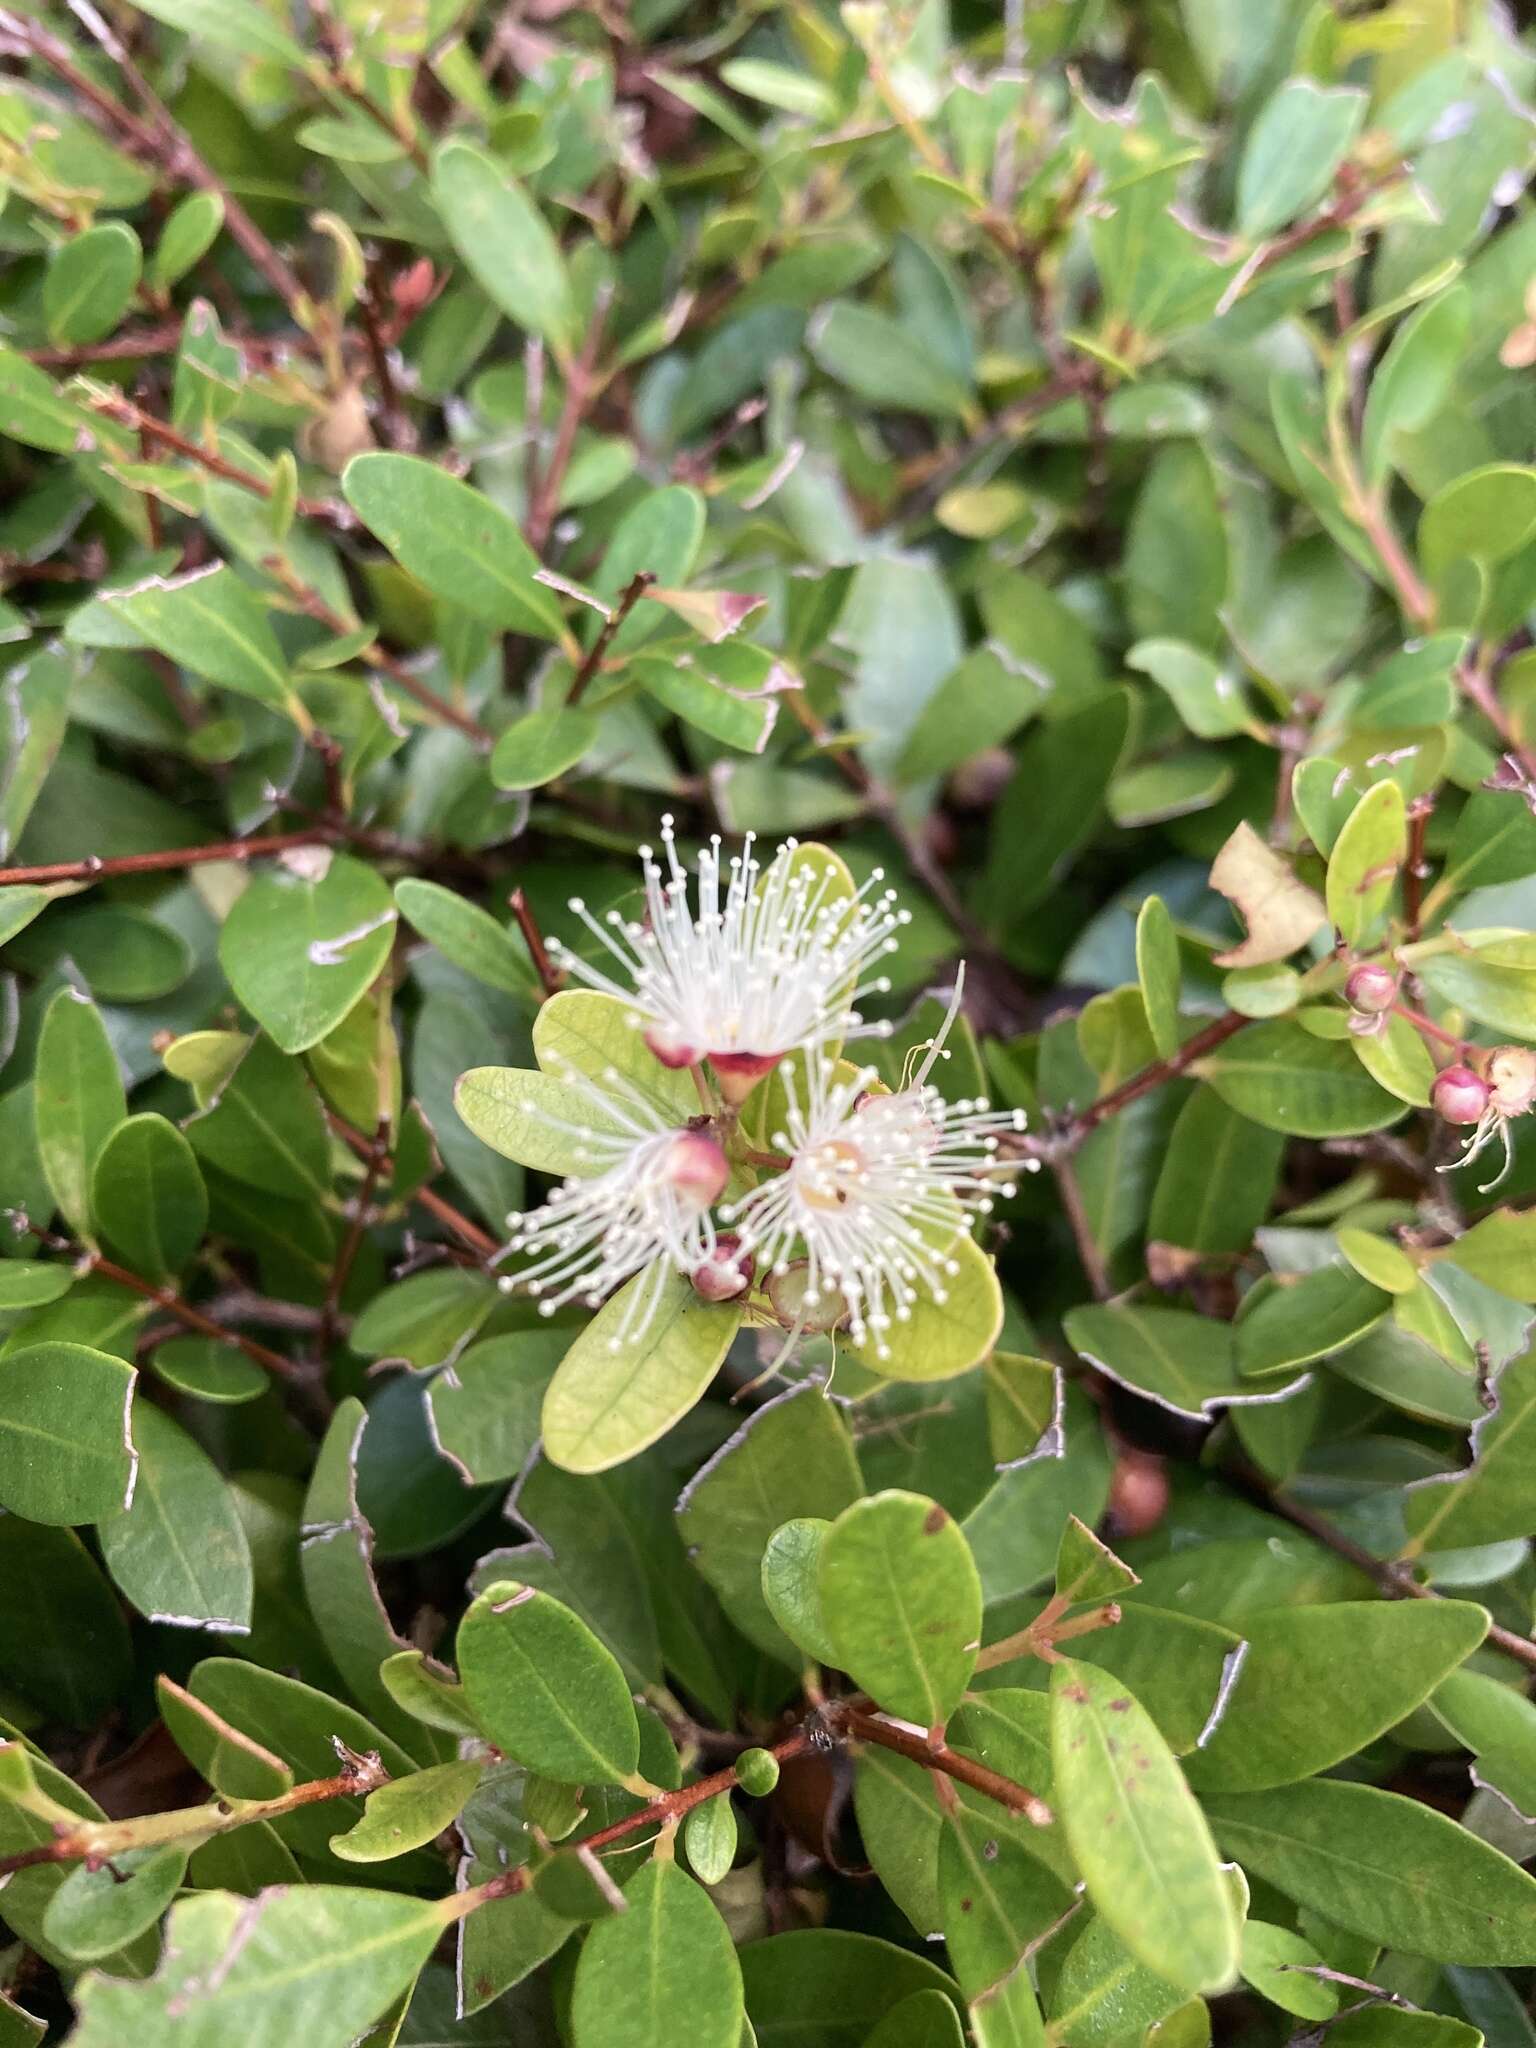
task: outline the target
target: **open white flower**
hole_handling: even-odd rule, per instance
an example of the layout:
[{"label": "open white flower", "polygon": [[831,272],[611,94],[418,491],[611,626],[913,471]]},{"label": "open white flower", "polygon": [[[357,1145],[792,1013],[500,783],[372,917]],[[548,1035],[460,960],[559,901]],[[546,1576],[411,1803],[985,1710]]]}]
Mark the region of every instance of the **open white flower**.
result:
[{"label": "open white flower", "polygon": [[753,837],[748,834],[740,854],[724,859],[717,836],[697,861],[697,909],[691,900],[690,873],[678,859],[671,817],[661,821],[665,870],[650,847],[641,847],[646,901],[645,919],[628,922],[615,910],[599,921],[578,898],[570,905],[613,956],[615,975],[558,947],[559,963],[579,979],[626,1000],[652,1051],[663,1064],[681,1068],[708,1058],[726,1095],[738,1102],[786,1053],[816,1051],[835,1040],[889,1029],[864,1023],[857,1006],[864,997],[889,989],[885,977],[869,977],[872,965],[895,946],[894,932],[911,914],[894,908],[894,891],[880,892],[881,870],[851,896],[838,888],[830,871],[794,861],[796,841],[787,841],[767,868],[753,856]]},{"label": "open white flower", "polygon": [[575,1138],[578,1170],[537,1210],[507,1218],[512,1231],[506,1253],[534,1253],[534,1263],[501,1281],[503,1289],[523,1288],[537,1297],[545,1316],[575,1299],[595,1307],[632,1275],[651,1268],[651,1280],[636,1290],[610,1343],[615,1351],[646,1327],[670,1270],[690,1271],[714,1255],[717,1234],[710,1211],[729,1179],[729,1164],[716,1138],[706,1130],[676,1125],[612,1067],[597,1081],[564,1063],[558,1075],[590,1109],[592,1119],[576,1122],[549,1110],[535,1111],[549,1127]]},{"label": "open white flower", "polygon": [[878,1359],[891,1355],[886,1335],[893,1322],[909,1321],[914,1303],[925,1295],[941,1304],[958,1266],[952,1245],[974,1216],[989,1211],[996,1195],[1014,1192],[1006,1177],[1013,1166],[997,1156],[1001,1135],[1023,1129],[1023,1112],[993,1112],[983,1098],[949,1103],[925,1078],[942,1045],[942,1036],[912,1084],[895,1094],[872,1094],[870,1069],[837,1077],[829,1063],[815,1061],[801,1084],[787,1073],[788,1114],[771,1143],[787,1158],[786,1170],[762,1182],[727,1213],[747,1249],[758,1254],[773,1276],[785,1276],[803,1258],[803,1285],[794,1290],[794,1322],[782,1358],[807,1328],[826,1328],[845,1321],[855,1344],[872,1342]]}]

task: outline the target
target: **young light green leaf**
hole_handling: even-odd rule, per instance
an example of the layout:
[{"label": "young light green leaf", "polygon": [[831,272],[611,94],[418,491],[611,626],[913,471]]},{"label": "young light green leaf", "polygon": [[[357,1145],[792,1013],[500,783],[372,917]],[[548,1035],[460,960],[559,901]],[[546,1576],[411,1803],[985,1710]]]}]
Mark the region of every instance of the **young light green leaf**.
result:
[{"label": "young light green leaf", "polygon": [[127,222],[110,219],[71,237],[56,248],[44,277],[42,299],[45,326],[51,342],[79,345],[99,341],[117,326],[137,289],[142,267],[142,250],[137,236]]},{"label": "young light green leaf", "polygon": [[1211,1992],[1226,1988],[1237,1972],[1238,1921],[1208,1827],[1175,1759],[1149,1716],[1118,1679],[1088,1664],[1065,1659],[1052,1667],[1051,1718],[1054,1800],[1094,1905],[1139,1961],[1189,1992]]},{"label": "young light green leaf", "polygon": [[578,707],[563,706],[533,711],[514,721],[499,737],[490,760],[491,778],[500,789],[525,790],[539,787],[569,772],[589,753],[599,738],[600,724],[594,714]]},{"label": "young light green leaf", "polygon": [[330,1851],[347,1862],[370,1863],[386,1861],[429,1843],[446,1830],[463,1810],[485,1767],[477,1761],[456,1761],[433,1766],[378,1788],[367,1797],[363,1818],[345,1832],[331,1836]]},{"label": "young light green leaf", "polygon": [[1403,1117],[1406,1106],[1365,1074],[1349,1043],[1317,1038],[1292,1019],[1282,1018],[1250,1025],[1216,1051],[1195,1063],[1193,1071],[1208,1082],[1231,1108],[1267,1128],[1292,1135],[1322,1137],[1357,1134],[1380,1129]]},{"label": "young light green leaf", "polygon": [[376,871],[350,856],[336,855],[315,876],[269,871],[254,877],[232,906],[220,935],[219,958],[234,991],[283,1052],[296,1054],[314,1047],[338,1025],[375,979],[389,956],[398,915],[388,887]]},{"label": "young light green leaf", "polygon": [[194,1152],[178,1128],[156,1113],[129,1117],[115,1128],[97,1155],[91,1182],[91,1205],[98,1231],[135,1271],[155,1280],[164,1280],[179,1271],[203,1239],[208,1213],[207,1195]]},{"label": "young light green leaf", "polygon": [[46,1341],[23,1346],[0,1359],[0,1506],[37,1523],[60,1525],[93,1522],[121,1511],[132,1498],[136,1459],[129,1433],[129,1413],[136,1374],[121,1360],[74,1342]]},{"label": "young light green leaf", "polygon": [[818,1582],[823,1619],[838,1662],[885,1711],[926,1728],[941,1726],[959,1703],[974,1667],[981,1629],[982,1599],[980,1580],[964,1533],[942,1506],[920,1494],[892,1489],[855,1502],[838,1517],[821,1543]]},{"label": "young light green leaf", "polygon": [[525,946],[484,909],[467,898],[434,882],[408,876],[395,885],[395,900],[400,911],[413,928],[453,964],[486,985],[525,1000],[538,1001],[540,988]]},{"label": "young light green leaf", "polygon": [[622,1463],[651,1445],[696,1404],[715,1375],[742,1321],[740,1304],[707,1302],[698,1295],[687,1276],[669,1272],[662,1282],[653,1314],[639,1334],[622,1336],[631,1295],[655,1284],[648,1268],[626,1283],[583,1328],[550,1382],[543,1401],[542,1420],[545,1454],[571,1472],[600,1472]]},{"label": "young light green leaf", "polygon": [[46,1940],[77,1962],[88,1962],[113,1955],[158,1921],[178,1892],[186,1872],[189,1850],[182,1844],[168,1843],[128,1851],[113,1857],[110,1865],[93,1870],[88,1864],[78,1865],[69,1872],[44,1911],[42,1930]]},{"label": "young light green leaf", "polygon": [[822,1610],[819,1579],[822,1544],[832,1524],[817,1517],[801,1517],[782,1524],[771,1536],[763,1552],[761,1572],[762,1596],[775,1622],[801,1651],[825,1664],[836,1664],[837,1648],[828,1631]]},{"label": "young light green leaf", "polygon": [[161,2041],[179,2048],[222,2048],[236,2039],[246,2048],[346,2048],[415,1976],[448,1924],[443,1901],[345,1887],[306,1884],[270,1889],[250,1901],[225,1892],[203,1893],[181,1902],[171,1912],[160,1967],[144,1981],[92,1973],[78,1986],[77,2048],[122,2048],[123,2041]]},{"label": "young light green leaf", "polygon": [[701,1883],[711,1887],[721,1882],[729,1873],[737,1851],[738,1835],[735,1813],[729,1793],[721,1793],[692,1809],[684,1823],[683,1842],[690,1868]]},{"label": "young light green leaf", "polygon": [[1178,1050],[1181,1039],[1178,1010],[1181,987],[1181,972],[1178,942],[1171,915],[1160,897],[1152,894],[1145,899],[1138,914],[1135,935],[1137,976],[1152,1040],[1159,1057],[1167,1057]]},{"label": "young light green leaf", "polygon": [[625,1784],[634,1777],[639,1754],[639,1729],[628,1684],[617,1661],[573,1612],[548,1594],[509,1581],[488,1588],[469,1608],[458,1630],[457,1657],[467,1702],[489,1738],[501,1751],[542,1775],[573,1784]]},{"label": "young light green leaf", "polygon": [[1367,934],[1385,908],[1408,850],[1408,834],[1405,798],[1398,782],[1387,780],[1374,784],[1360,799],[1338,835],[1328,862],[1326,892],[1328,915],[1342,938],[1352,946]]},{"label": "young light green leaf", "polygon": [[125,1090],[118,1061],[96,1008],[68,987],[55,994],[45,1014],[37,1048],[34,1105],[38,1154],[49,1187],[66,1221],[83,1236],[92,1237],[91,1182],[95,1164],[108,1138],[126,1116]]}]

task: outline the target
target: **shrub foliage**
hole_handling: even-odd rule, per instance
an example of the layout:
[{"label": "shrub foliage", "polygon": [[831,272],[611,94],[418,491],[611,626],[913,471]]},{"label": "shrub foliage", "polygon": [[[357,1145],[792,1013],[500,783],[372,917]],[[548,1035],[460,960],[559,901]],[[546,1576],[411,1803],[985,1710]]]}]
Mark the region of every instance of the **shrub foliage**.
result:
[{"label": "shrub foliage", "polygon": [[0,931],[0,2047],[304,2048],[498,2042],[590,2048],[1200,2048],[1212,2039],[1367,2048],[1530,2048],[1536,1805],[1536,1350],[1536,652],[1534,53],[1500,5],[1229,0],[483,6],[464,0],[79,0],[3,13]]}]

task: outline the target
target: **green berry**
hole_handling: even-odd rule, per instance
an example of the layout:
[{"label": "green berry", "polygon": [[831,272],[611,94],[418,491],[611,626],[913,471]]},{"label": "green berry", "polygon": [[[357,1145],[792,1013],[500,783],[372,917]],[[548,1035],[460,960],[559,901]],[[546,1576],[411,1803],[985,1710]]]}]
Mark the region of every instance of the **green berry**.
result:
[{"label": "green berry", "polygon": [[747,1794],[757,1797],[765,1796],[773,1791],[778,1782],[780,1773],[778,1761],[770,1752],[761,1748],[750,1748],[742,1753],[735,1762],[738,1782]]}]

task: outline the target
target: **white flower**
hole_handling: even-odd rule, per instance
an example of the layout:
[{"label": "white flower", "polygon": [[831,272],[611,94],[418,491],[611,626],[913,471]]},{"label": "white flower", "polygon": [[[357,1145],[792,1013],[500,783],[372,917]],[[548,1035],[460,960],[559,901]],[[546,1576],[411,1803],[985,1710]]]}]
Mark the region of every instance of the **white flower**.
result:
[{"label": "white flower", "polygon": [[669,1269],[690,1271],[714,1254],[717,1234],[710,1211],[729,1179],[729,1164],[716,1138],[706,1130],[679,1126],[665,1118],[645,1096],[611,1067],[599,1082],[562,1063],[559,1078],[591,1107],[591,1121],[574,1122],[547,1109],[535,1112],[551,1128],[576,1137],[578,1169],[538,1210],[507,1218],[512,1230],[506,1253],[534,1253],[535,1263],[501,1281],[504,1290],[521,1287],[538,1297],[545,1316],[576,1298],[594,1308],[632,1275],[650,1267],[649,1281],[636,1290],[610,1343],[615,1350],[642,1331],[653,1314]]},{"label": "white flower", "polygon": [[845,1320],[856,1345],[872,1340],[877,1358],[890,1356],[886,1334],[894,1322],[909,1321],[914,1303],[924,1295],[942,1304],[957,1266],[952,1244],[974,1215],[989,1212],[996,1194],[1015,1191],[1001,1178],[1011,1167],[996,1157],[1001,1134],[1023,1129],[1023,1112],[993,1112],[982,1099],[949,1103],[925,1079],[938,1045],[913,1084],[894,1095],[869,1094],[870,1070],[837,1076],[827,1062],[812,1063],[802,1092],[792,1071],[786,1073],[787,1116],[771,1142],[788,1160],[783,1172],[763,1181],[727,1213],[747,1248],[759,1254],[774,1276],[788,1275],[795,1260],[804,1258],[803,1289],[795,1289],[794,1320],[785,1353],[805,1329]]},{"label": "white flower", "polygon": [[816,1051],[846,1036],[885,1032],[889,1027],[865,1024],[856,1006],[866,995],[888,990],[885,977],[868,978],[873,963],[896,946],[895,931],[911,914],[894,908],[894,892],[875,893],[882,871],[851,895],[838,889],[829,871],[794,861],[796,841],[787,841],[767,868],[753,857],[753,837],[723,864],[718,836],[700,853],[697,864],[697,910],[690,899],[690,874],[677,857],[671,817],[661,821],[665,872],[650,847],[641,847],[646,901],[645,919],[628,922],[615,910],[600,922],[578,898],[571,906],[612,955],[621,979],[559,947],[559,962],[576,977],[625,1000],[656,1057],[669,1067],[691,1066],[708,1057],[727,1098],[740,1101],[760,1077],[792,1050]]}]

